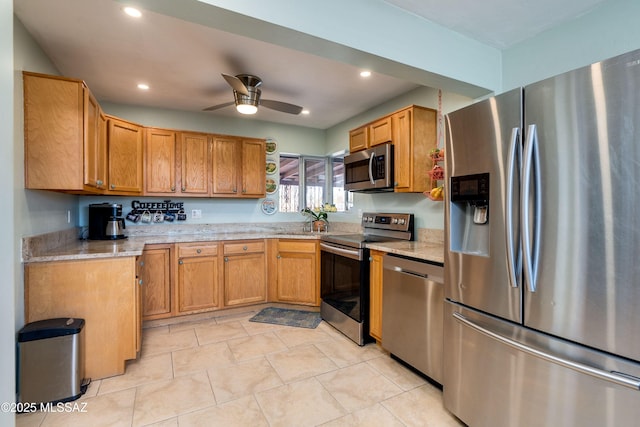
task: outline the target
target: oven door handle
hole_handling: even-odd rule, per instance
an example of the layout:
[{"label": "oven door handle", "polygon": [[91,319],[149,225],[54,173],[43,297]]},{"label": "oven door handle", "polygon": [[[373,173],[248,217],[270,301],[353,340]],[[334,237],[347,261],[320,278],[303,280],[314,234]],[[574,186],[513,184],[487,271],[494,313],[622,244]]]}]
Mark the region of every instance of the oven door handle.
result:
[{"label": "oven door handle", "polygon": [[338,247],[322,242],[320,242],[320,246],[321,250],[330,253],[347,257],[348,258],[356,260],[361,261],[363,260],[363,256],[362,251],[356,249],[352,250],[344,248]]}]

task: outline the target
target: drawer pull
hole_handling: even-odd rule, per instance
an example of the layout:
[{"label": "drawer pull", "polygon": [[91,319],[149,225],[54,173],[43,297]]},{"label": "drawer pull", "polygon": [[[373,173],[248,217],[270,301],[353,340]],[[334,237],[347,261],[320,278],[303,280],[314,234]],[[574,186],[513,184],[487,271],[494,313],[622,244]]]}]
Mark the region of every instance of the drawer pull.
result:
[{"label": "drawer pull", "polygon": [[202,251],[201,249],[197,249],[196,251],[199,255]]},{"label": "drawer pull", "polygon": [[247,246],[243,246],[242,250],[243,249],[245,251],[249,248]]}]

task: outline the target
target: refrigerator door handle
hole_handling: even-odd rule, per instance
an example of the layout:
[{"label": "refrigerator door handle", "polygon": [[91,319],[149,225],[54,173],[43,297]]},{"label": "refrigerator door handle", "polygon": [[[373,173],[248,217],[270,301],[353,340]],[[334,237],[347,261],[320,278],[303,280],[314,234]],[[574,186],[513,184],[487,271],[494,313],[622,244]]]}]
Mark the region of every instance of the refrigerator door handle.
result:
[{"label": "refrigerator door handle", "polygon": [[453,316],[456,320],[480,333],[501,343],[520,351],[541,359],[575,371],[584,374],[636,390],[640,392],[640,379],[627,374],[607,371],[557,356],[526,345],[501,335],[475,323],[459,313],[453,313]]},{"label": "refrigerator door handle", "polygon": [[513,127],[511,135],[509,148],[508,165],[508,170],[506,196],[505,229],[506,242],[507,264],[510,285],[514,288],[518,288],[520,284],[518,282],[518,272],[520,271],[521,249],[518,244],[517,253],[514,241],[519,241],[519,238],[514,239],[514,217],[513,213],[514,199],[514,183],[516,179],[516,172],[519,171],[519,162],[521,155],[521,149],[519,141],[519,127]]},{"label": "refrigerator door handle", "polygon": [[[528,282],[530,292],[536,292],[540,241],[541,219],[541,187],[540,166],[538,152],[538,142],[536,125],[532,124],[528,126],[526,142],[524,147],[523,162],[523,174],[521,192],[521,221],[523,260],[525,278]],[[533,201],[533,243],[532,245],[530,210],[531,209],[529,193],[530,192],[532,175],[534,180]]]}]

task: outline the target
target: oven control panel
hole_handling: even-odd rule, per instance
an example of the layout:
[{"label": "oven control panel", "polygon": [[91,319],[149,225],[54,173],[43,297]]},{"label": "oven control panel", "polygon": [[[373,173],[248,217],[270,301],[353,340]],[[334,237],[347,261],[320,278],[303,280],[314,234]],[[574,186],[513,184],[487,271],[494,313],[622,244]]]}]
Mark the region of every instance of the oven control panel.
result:
[{"label": "oven control panel", "polygon": [[364,228],[372,228],[392,230],[403,231],[411,231],[413,228],[413,214],[389,213],[364,213],[361,222]]}]

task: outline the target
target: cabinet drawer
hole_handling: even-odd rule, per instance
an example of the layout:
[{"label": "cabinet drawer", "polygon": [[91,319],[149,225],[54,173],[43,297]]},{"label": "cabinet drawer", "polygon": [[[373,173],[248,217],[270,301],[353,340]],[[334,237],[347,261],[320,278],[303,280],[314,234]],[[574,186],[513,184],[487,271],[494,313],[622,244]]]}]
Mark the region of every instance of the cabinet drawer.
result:
[{"label": "cabinet drawer", "polygon": [[186,257],[205,256],[213,256],[217,255],[218,251],[218,245],[210,243],[195,243],[191,244],[179,244],[177,247],[177,253],[178,258]]},{"label": "cabinet drawer", "polygon": [[230,255],[248,253],[265,252],[265,245],[264,241],[260,240],[260,241],[239,242],[231,243],[224,243],[224,255]]},{"label": "cabinet drawer", "polygon": [[297,252],[316,253],[316,241],[312,240],[308,241],[303,241],[297,240],[293,241],[283,240],[278,241],[278,252]]}]

